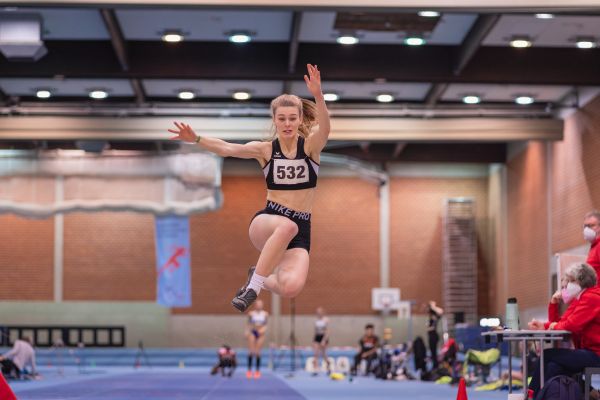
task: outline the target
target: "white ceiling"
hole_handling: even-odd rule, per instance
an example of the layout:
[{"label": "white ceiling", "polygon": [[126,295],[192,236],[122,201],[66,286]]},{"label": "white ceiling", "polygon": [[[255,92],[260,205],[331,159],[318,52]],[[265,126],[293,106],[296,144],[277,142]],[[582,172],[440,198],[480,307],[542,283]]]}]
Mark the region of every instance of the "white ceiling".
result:
[{"label": "white ceiling", "polygon": [[[460,44],[477,17],[477,14],[444,14],[429,37],[427,37],[427,43],[437,45],[455,45]],[[336,16],[336,12],[304,12],[300,32],[300,42],[308,42],[335,43],[336,39],[340,33],[338,30],[333,29]],[[369,44],[402,44],[402,40],[406,36],[406,32],[385,32],[363,31],[358,30],[356,33],[360,39],[360,43]]]},{"label": "white ceiling", "polygon": [[[201,41],[226,41],[228,32],[240,30],[250,31],[255,34],[254,41],[285,42],[290,41],[293,13],[289,11],[251,10],[240,11],[200,9],[131,8],[127,9],[116,9],[116,16],[126,39],[158,41],[164,29],[181,29],[186,36],[186,40]],[[559,15],[549,20],[538,19],[531,15],[503,14],[482,42],[487,46],[507,46],[512,35],[530,35],[534,41],[534,46],[547,47],[572,47],[576,36],[592,36],[600,40],[600,16],[586,15],[579,16]],[[44,40],[109,40],[110,38],[99,10],[95,8],[22,8],[18,11],[39,12],[43,18]],[[179,89],[194,89],[200,97],[227,98],[236,89],[249,89],[254,97],[270,98],[279,95],[284,87],[284,81],[227,81],[147,79],[141,82],[148,97],[176,97]],[[10,96],[32,96],[38,88],[50,88],[56,96],[85,96],[91,88],[107,88],[111,96],[134,96],[129,80],[86,79],[2,78],[0,73],[0,89]],[[445,101],[459,101],[464,94],[473,93],[480,95],[484,101],[501,101],[512,102],[515,95],[528,94],[543,102],[559,101],[572,87],[555,86],[450,84],[441,99]],[[417,83],[331,82],[324,80],[324,90],[337,93],[344,99],[371,101],[377,93],[385,92],[394,95],[398,101],[424,101],[431,86],[430,82]],[[427,39],[429,45],[459,45],[475,22],[478,14],[446,13]],[[299,42],[334,43],[339,32],[333,29],[336,12],[322,12],[304,11],[299,36]],[[362,44],[401,44],[403,36],[402,32],[358,32]],[[303,81],[291,83],[291,92],[304,96],[309,96]]]},{"label": "white ceiling", "polygon": [[600,16],[563,16],[559,15],[552,19],[539,19],[532,15],[503,15],[486,37],[482,44],[485,46],[507,46],[513,35],[526,35],[532,38],[533,42],[532,46],[539,47],[574,47],[575,39],[579,36],[590,36],[600,41]]},{"label": "white ceiling", "polygon": [[[191,90],[196,93],[197,99],[208,98],[230,98],[233,92],[239,90],[249,90],[253,97],[264,98],[272,98],[281,94],[285,83],[281,81],[192,80],[174,80],[146,79],[141,82],[146,94],[151,97],[166,97],[176,98],[180,90]],[[133,92],[129,80],[109,79],[46,79],[0,78],[0,89],[11,96],[34,96],[38,89],[47,89],[52,91],[55,97],[67,96],[86,97],[91,89],[106,89],[111,97],[133,97]],[[462,97],[469,94],[480,95],[483,101],[498,102],[513,102],[515,97],[522,95],[533,96],[537,102],[556,102],[562,98],[571,90],[571,86],[509,85],[477,84],[450,84],[440,100],[445,101],[461,101]],[[342,99],[372,101],[378,93],[388,93],[394,96],[397,101],[423,101],[431,87],[430,83],[403,83],[345,82],[326,82],[323,88],[324,92],[333,92],[339,94]],[[303,81],[291,82],[290,92],[306,98],[311,98]]]},{"label": "white ceiling", "polygon": [[43,22],[43,38],[53,40],[109,40],[110,36],[102,19],[100,12],[96,9],[90,8],[82,9],[60,8],[39,8],[27,9],[23,8],[18,11],[30,11],[41,15]]},{"label": "white ceiling", "polygon": [[[290,39],[290,28],[293,15],[291,11],[249,10],[245,11],[182,9],[153,9],[136,8],[132,9],[117,9],[116,14],[125,38],[129,40],[160,40],[163,31],[169,29],[180,29],[186,36],[186,40],[211,41],[226,41],[228,32],[240,30],[255,33],[254,41],[286,42]],[[507,14],[502,16],[485,38],[482,44],[488,46],[508,46],[509,39],[516,35],[527,35],[533,38],[535,47],[572,47],[577,36],[590,36],[600,40],[600,16],[582,15],[558,15],[552,19],[538,19],[532,14]],[[54,40],[108,40],[109,36],[98,10],[91,8],[11,8],[11,10],[36,12],[42,15],[44,27],[44,38]],[[457,13],[447,13],[442,15],[438,24],[427,39],[429,45],[459,45],[477,18],[477,14]],[[299,38],[301,42],[333,43],[340,32],[333,29],[336,12],[308,12],[302,12],[302,21]],[[362,44],[400,44],[405,35],[401,32],[385,32],[357,31]]]},{"label": "white ceiling", "polygon": [[132,97],[134,94],[130,84],[129,80],[115,79],[59,79],[27,78],[0,78],[0,87],[6,94],[17,96],[34,96],[37,90],[42,89],[50,90],[56,96],[71,96],[78,97],[87,96],[90,90],[101,89],[106,90],[111,97]]},{"label": "white ceiling", "polygon": [[529,85],[501,85],[487,84],[483,85],[473,84],[450,84],[442,97],[442,101],[459,101],[466,95],[477,95],[481,97],[482,101],[503,102],[512,102],[517,97],[523,95],[532,96],[538,102],[555,102],[559,100],[569,92],[572,88],[569,86],[551,86]]},{"label": "white ceiling", "polygon": [[[427,83],[388,83],[360,82],[325,82],[323,88],[324,92],[334,92],[344,99],[357,100],[374,99],[377,94],[384,93],[393,95],[397,101],[422,101],[426,96],[431,84]],[[300,96],[310,98],[310,95],[304,82],[293,82],[291,88],[291,92]]]},{"label": "white ceiling", "polygon": [[118,9],[116,13],[125,38],[129,40],[160,40],[163,30],[178,29],[184,33],[186,40],[213,41],[228,41],[228,32],[237,31],[246,31],[254,34],[253,41],[285,42],[289,40],[292,17],[292,13],[285,11],[241,11],[166,9],[159,10],[139,9],[122,10]]},{"label": "white ceiling", "polygon": [[198,97],[219,97],[230,98],[233,92],[240,90],[248,90],[253,97],[272,98],[282,94],[283,83],[279,81],[253,81],[215,80],[170,80],[148,79],[143,81],[143,85],[147,96],[168,97],[176,97],[180,90],[192,90]]}]

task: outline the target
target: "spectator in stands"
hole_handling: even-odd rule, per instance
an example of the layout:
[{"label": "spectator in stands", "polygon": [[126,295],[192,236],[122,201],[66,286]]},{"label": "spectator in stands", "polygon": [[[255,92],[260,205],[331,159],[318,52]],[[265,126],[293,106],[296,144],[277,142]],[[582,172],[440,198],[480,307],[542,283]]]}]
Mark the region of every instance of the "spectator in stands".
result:
[{"label": "spectator in stands", "polygon": [[[2,373],[7,377],[13,377],[20,379],[21,375],[27,371],[32,374],[36,374],[36,369],[35,352],[32,346],[32,339],[28,336],[23,336],[20,340],[16,340],[12,349],[0,357],[0,363],[2,366]],[[31,365],[31,371],[25,369]]]},{"label": "spectator in stands", "polygon": [[371,364],[377,357],[377,350],[379,346],[379,339],[374,333],[374,324],[367,324],[365,327],[365,332],[359,341],[360,348],[359,351],[354,358],[354,363],[351,371],[352,375],[356,375],[358,366],[362,360],[366,360],[367,363],[366,374],[367,375],[371,372]]},{"label": "spectator in stands", "polygon": [[[587,262],[596,272],[596,276],[600,276],[600,245],[598,245],[600,241],[600,211],[594,210],[587,213],[584,218],[584,228],[583,233],[584,237],[591,245],[588,255]],[[600,281],[596,284],[600,285]]]},{"label": "spectator in stands", "polygon": [[218,351],[218,362],[213,367],[211,371],[211,375],[216,375],[219,371],[223,377],[224,376],[231,377],[233,374],[237,366],[237,360],[235,351],[228,345],[224,344]]},{"label": "spectator in stands", "polygon": [[[553,348],[544,350],[544,377],[546,381],[557,375],[574,374],[582,371],[587,367],[600,367],[600,288],[596,287],[597,283],[597,275],[593,268],[586,264],[574,264],[567,268],[564,279],[566,283],[561,297],[566,304],[576,300],[557,321],[542,322],[534,319],[529,324],[529,329],[535,329],[566,330],[571,332],[575,349]],[[529,386],[536,396],[540,388],[539,363]]]}]

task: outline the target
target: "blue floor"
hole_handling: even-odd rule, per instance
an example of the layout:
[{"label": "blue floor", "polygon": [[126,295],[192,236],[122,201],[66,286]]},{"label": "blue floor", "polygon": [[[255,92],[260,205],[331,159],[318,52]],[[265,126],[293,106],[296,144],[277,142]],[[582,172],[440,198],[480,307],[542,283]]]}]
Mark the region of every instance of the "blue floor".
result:
[{"label": "blue floor", "polygon": [[[263,399],[294,400],[341,399],[366,399],[389,400],[408,399],[423,400],[456,399],[458,387],[418,381],[387,381],[377,380],[371,377],[358,377],[351,382],[347,380],[334,381],[323,375],[313,377],[304,371],[295,373],[291,378],[288,373],[276,373],[265,371],[259,380],[250,380],[245,377],[244,369],[240,368],[232,378],[209,375],[209,369],[205,367],[178,368],[160,367],[134,369],[130,367],[107,367],[88,368],[83,373],[74,367],[65,367],[61,369],[45,367],[40,370],[42,376],[41,380],[11,382],[11,387],[20,400],[51,400],[55,399],[68,400],[72,399],[91,400],[140,400],[177,399],[181,400],[234,399],[238,400]],[[468,398],[472,400],[495,399],[507,399],[507,391],[477,392],[471,388],[467,388]]]}]

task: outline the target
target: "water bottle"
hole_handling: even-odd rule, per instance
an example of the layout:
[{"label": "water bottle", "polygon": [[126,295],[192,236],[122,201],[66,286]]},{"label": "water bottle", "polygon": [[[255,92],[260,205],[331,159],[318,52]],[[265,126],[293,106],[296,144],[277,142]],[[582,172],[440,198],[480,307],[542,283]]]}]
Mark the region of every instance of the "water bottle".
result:
[{"label": "water bottle", "polygon": [[505,324],[506,328],[513,330],[519,330],[519,316],[517,299],[513,297],[508,299],[506,306]]}]

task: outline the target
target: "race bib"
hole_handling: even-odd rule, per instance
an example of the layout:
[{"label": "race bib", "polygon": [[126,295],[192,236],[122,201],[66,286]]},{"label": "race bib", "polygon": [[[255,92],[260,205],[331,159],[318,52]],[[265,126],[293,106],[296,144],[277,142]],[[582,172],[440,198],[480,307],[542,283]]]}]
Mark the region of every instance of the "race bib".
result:
[{"label": "race bib", "polygon": [[283,159],[273,159],[273,175],[275,184],[282,184],[291,185],[309,182],[309,176],[306,162],[302,159],[293,160]]}]

